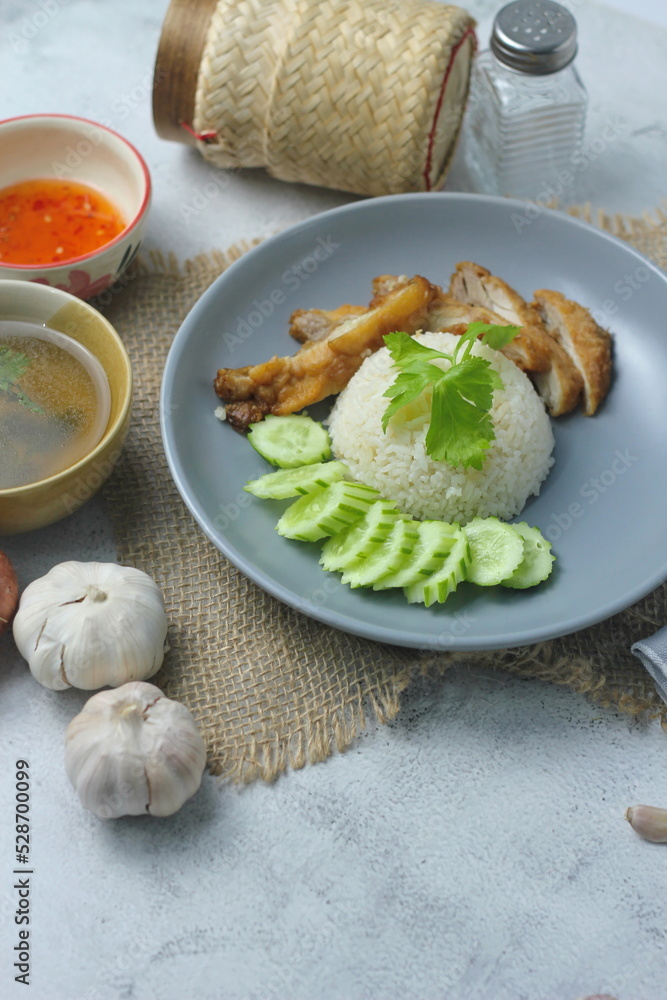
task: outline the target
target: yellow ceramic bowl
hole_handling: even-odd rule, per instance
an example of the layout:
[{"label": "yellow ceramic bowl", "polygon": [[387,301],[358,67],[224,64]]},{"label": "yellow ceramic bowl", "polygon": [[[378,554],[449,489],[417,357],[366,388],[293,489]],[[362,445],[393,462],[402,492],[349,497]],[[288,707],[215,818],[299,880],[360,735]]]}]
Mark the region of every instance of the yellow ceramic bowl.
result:
[{"label": "yellow ceramic bowl", "polygon": [[12,280],[0,280],[0,320],[12,319],[42,324],[69,336],[86,346],[100,361],[106,373],[111,393],[111,409],[106,429],[100,441],[92,451],[71,467],[56,475],[38,482],[11,489],[0,490],[0,535],[20,533],[49,525],[72,513],[95,494],[110,474],[119,458],[129,427],[132,397],[132,370],[125,347],[113,327],[97,310],[69,293],[44,285]]}]

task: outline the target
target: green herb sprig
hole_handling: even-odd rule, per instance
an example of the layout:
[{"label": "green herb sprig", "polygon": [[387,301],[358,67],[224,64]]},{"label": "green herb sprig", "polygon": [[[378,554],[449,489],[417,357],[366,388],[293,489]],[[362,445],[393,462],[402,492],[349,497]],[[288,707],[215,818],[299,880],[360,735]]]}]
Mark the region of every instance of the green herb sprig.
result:
[{"label": "green herb sprig", "polygon": [[43,415],[45,411],[30,399],[17,384],[30,366],[30,358],[8,346],[0,346],[0,390],[5,392],[19,403],[35,413]]},{"label": "green herb sprig", "polygon": [[[475,322],[469,324],[465,333],[460,337],[451,356],[424,346],[402,331],[385,335],[384,341],[399,372],[395,381],[383,394],[392,400],[383,414],[382,423],[385,434],[390,419],[399,409],[417,399],[427,387],[432,386],[430,425],[425,440],[426,453],[455,467],[482,469],[486,451],[495,437],[490,411],[494,390],[503,388],[503,382],[488,360],[471,354],[473,344],[481,334],[481,343],[498,350],[508,343],[520,332],[520,327],[494,325]],[[445,359],[451,363],[447,371],[430,362],[436,359]]]}]

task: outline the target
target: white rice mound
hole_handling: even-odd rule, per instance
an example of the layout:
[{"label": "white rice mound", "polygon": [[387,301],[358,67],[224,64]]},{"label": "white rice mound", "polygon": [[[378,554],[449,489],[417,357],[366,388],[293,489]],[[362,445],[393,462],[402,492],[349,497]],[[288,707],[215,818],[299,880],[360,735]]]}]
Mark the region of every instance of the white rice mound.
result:
[{"label": "white rice mound", "polygon": [[[402,425],[400,409],[389,423],[386,435],[382,429],[382,416],[390,400],[382,395],[399,374],[386,347],[367,358],[338,398],[328,421],[335,457],[347,463],[355,479],[374,487],[401,511],[420,519],[435,519],[465,523],[476,516],[509,519],[522,510],[529,496],[537,494],[553,462],[552,453],[554,441],[549,418],[540,399],[527,376],[502,354],[476,341],[471,353],[488,359],[503,381],[504,389],[494,391],[492,414],[496,436],[488,450],[481,470],[457,468],[426,455],[424,443],[429,424],[428,413],[411,428]],[[458,338],[449,333],[423,332],[414,338],[429,347],[451,354]]]}]

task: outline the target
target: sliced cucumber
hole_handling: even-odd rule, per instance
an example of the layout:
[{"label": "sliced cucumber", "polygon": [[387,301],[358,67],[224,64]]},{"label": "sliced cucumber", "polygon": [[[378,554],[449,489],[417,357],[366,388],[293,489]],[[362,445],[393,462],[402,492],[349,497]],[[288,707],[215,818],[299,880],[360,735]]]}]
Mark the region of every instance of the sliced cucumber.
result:
[{"label": "sliced cucumber", "polygon": [[300,497],[285,510],[276,527],[277,532],[285,537],[306,541],[315,541],[329,535],[333,535],[359,520],[366,514],[369,508],[379,497],[379,493],[371,487],[357,483],[341,481],[314,493]]},{"label": "sliced cucumber", "polygon": [[536,585],[547,579],[551,572],[555,558],[551,553],[551,543],[544,538],[538,528],[529,526],[525,521],[510,526],[523,539],[523,558],[517,569],[508,577],[501,581],[503,586],[518,589],[525,589]]},{"label": "sliced cucumber", "polygon": [[371,587],[387,576],[395,574],[408,561],[419,541],[418,522],[405,518],[400,518],[393,525],[389,536],[369,554],[367,558],[356,562],[347,572],[347,580],[352,588],[363,586]]},{"label": "sliced cucumber", "polygon": [[374,583],[373,590],[380,590],[395,587],[408,587],[419,582],[439,569],[456,542],[460,530],[458,525],[434,520],[426,520],[416,524],[418,535],[418,542],[413,550],[395,572],[383,576]]},{"label": "sliced cucumber", "polygon": [[495,516],[486,518],[475,518],[463,528],[470,546],[471,560],[465,577],[468,581],[481,586],[494,586],[511,576],[523,560],[524,545],[521,536],[514,530],[512,525],[501,522]]},{"label": "sliced cucumber", "polygon": [[262,421],[250,425],[248,440],[258,453],[271,463],[282,468],[292,468],[322,462],[329,458],[331,453],[329,435],[323,425],[304,415],[294,415],[278,416],[269,415]]},{"label": "sliced cucumber", "polygon": [[439,568],[424,579],[410,586],[406,587],[404,591],[409,603],[423,603],[428,608],[434,603],[444,603],[447,598],[466,577],[466,572],[471,560],[470,548],[464,531],[460,529],[450,551]]},{"label": "sliced cucumber", "polygon": [[334,461],[307,465],[293,469],[285,468],[262,476],[247,483],[244,490],[259,498],[266,499],[282,499],[309,494],[343,479],[349,471],[346,465],[339,461]]},{"label": "sliced cucumber", "polygon": [[382,549],[395,523],[401,519],[400,513],[385,500],[376,503],[359,525],[359,534],[354,540],[353,549],[348,552],[345,562],[340,568],[342,574],[342,582],[350,585],[353,589],[362,585],[367,561]]},{"label": "sliced cucumber", "polygon": [[345,571],[352,565],[366,558],[375,547],[386,539],[400,514],[389,502],[381,499],[371,504],[363,518],[354,524],[331,537],[324,543],[320,563],[328,571]]},{"label": "sliced cucumber", "polygon": [[356,553],[356,546],[363,538],[365,531],[363,524],[365,517],[330,537],[324,542],[320,559],[320,564],[326,571],[335,572],[340,571],[351,557],[350,553]]}]

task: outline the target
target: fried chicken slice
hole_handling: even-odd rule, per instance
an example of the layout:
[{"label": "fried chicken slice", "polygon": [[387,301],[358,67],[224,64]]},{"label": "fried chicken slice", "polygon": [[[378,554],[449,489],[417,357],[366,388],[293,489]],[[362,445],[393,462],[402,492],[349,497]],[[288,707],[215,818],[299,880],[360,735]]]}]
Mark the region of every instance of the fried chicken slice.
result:
[{"label": "fried chicken slice", "polygon": [[372,281],[372,285],[374,297],[377,298],[398,287],[405,284],[410,279],[405,275],[396,276],[387,274],[375,277]]},{"label": "fried chicken slice", "polygon": [[575,408],[583,390],[583,379],[574,363],[558,341],[547,332],[536,309],[527,303],[514,289],[479,265],[466,261],[458,263],[450,282],[449,290],[451,295],[469,304],[489,309],[501,316],[504,322],[522,327],[521,331],[503,352],[531,377],[539,394],[544,400],[552,416],[559,416]]},{"label": "fried chicken slice", "polygon": [[522,327],[521,333],[517,335],[511,343],[512,349],[511,359],[523,370],[529,372],[546,371],[550,364],[550,345],[538,315],[518,293],[503,281],[492,274],[486,269],[472,262],[465,261],[457,264],[456,269],[450,280],[449,292],[453,297],[469,304],[487,309],[502,317],[504,323]]},{"label": "fried chicken slice", "polygon": [[252,410],[255,420],[258,413],[280,415],[292,413],[342,390],[367,356],[383,346],[383,335],[398,330],[413,333],[422,328],[429,304],[438,291],[424,277],[416,276],[403,285],[374,298],[371,309],[352,317],[330,331],[326,339],[307,343],[293,356],[272,358],[267,362],[235,369],[220,369],[214,383],[216,393],[226,404],[226,417],[235,429],[245,429],[252,420],[246,420],[249,400],[256,405]]},{"label": "fried chicken slice", "polygon": [[[448,331],[459,335],[464,333],[469,323],[476,322],[498,325],[506,325],[509,321],[507,316],[502,316],[481,306],[473,306],[459,301],[443,292],[434,299],[429,309],[426,320],[426,328],[433,331]],[[526,373],[534,380],[539,393],[549,405],[550,411],[553,415],[560,415],[575,406],[582,387],[566,362],[566,372],[558,359],[555,364],[543,371]],[[515,339],[500,349],[502,353],[524,371],[528,358],[525,341],[521,343],[522,334],[518,334]],[[519,325],[517,315],[511,325]],[[519,339],[518,349],[514,344]],[[533,345],[535,340],[533,333]]]},{"label": "fried chicken slice", "polygon": [[[485,308],[468,304],[446,293],[436,285],[436,292],[424,320],[424,330],[450,332],[452,328],[474,322],[503,325],[508,322],[502,316]],[[298,310],[291,317],[290,335],[302,343],[325,339],[331,335],[332,331],[351,315],[361,315],[373,306],[373,301],[368,308],[346,305],[330,311],[318,309]],[[405,276],[386,275],[375,277],[372,282],[373,291],[376,298],[405,284],[410,280]],[[503,350],[512,360],[521,362],[524,356],[522,352],[517,353],[509,343]]]},{"label": "fried chicken slice", "polygon": [[[531,379],[539,395],[544,401],[550,414],[555,417],[568,413],[575,409],[580,400],[583,388],[583,380],[580,374],[564,351],[562,355],[554,358],[548,371],[527,373]],[[567,359],[568,363],[563,362],[563,355]]]},{"label": "fried chicken slice", "polygon": [[467,325],[473,322],[479,322],[497,325],[505,325],[507,321],[497,314],[485,308],[463,302],[444,292],[440,291],[434,298],[428,310],[426,318],[426,329],[433,332],[444,331],[451,331],[452,327],[462,324]]},{"label": "fried chicken slice", "polygon": [[556,291],[543,289],[534,292],[534,302],[548,333],[558,341],[572,359],[583,379],[583,389],[584,413],[590,417],[594,414],[607,393],[611,382],[612,364],[612,347],[610,334],[597,324],[587,309]]},{"label": "fried chicken slice", "polygon": [[[464,333],[468,323],[479,322],[496,325],[504,325],[507,321],[497,313],[485,308],[462,301],[445,292],[439,286],[435,286],[436,293],[428,309],[424,322],[424,329],[433,332],[453,332],[455,327],[457,333]],[[382,275],[373,279],[372,285],[375,294],[381,294],[407,281],[405,276]]]},{"label": "fried chicken slice", "polygon": [[368,307],[350,305],[346,304],[334,310],[327,311],[319,309],[297,310],[291,315],[289,332],[292,337],[301,343],[312,342],[326,339],[332,330],[351,317],[361,315],[368,312]]},{"label": "fried chicken slice", "polygon": [[381,298],[389,292],[408,283],[410,279],[406,276],[383,275],[373,279],[372,284],[374,298],[367,307],[345,304],[333,310],[323,310],[315,308],[306,310],[297,310],[290,316],[290,335],[301,343],[323,340],[329,337],[335,329],[350,317],[362,315],[379,304]]}]

